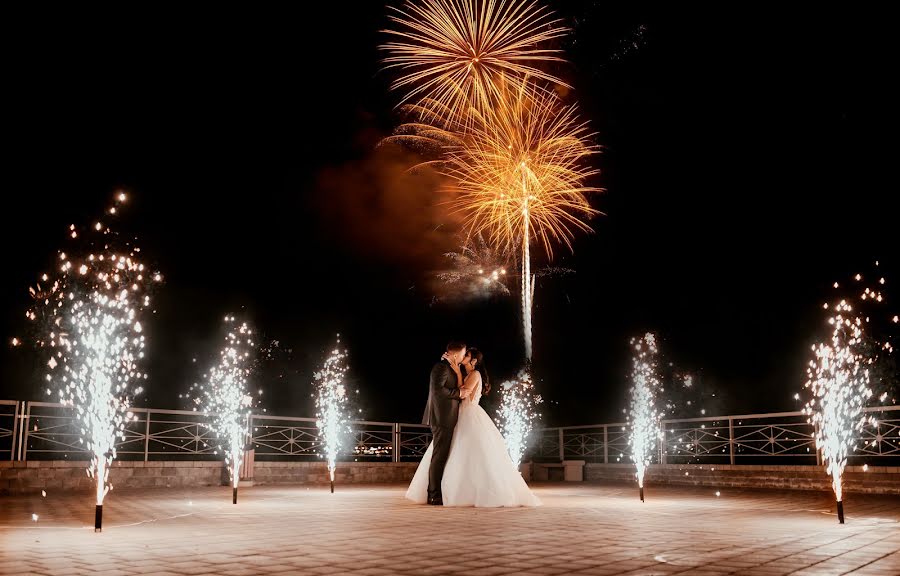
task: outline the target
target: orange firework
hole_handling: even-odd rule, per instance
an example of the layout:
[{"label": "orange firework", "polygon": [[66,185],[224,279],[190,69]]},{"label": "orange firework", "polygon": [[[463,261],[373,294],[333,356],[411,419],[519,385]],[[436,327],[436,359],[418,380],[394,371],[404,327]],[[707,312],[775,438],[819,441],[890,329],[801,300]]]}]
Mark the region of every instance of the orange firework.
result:
[{"label": "orange firework", "polygon": [[493,108],[482,113],[472,112],[475,120],[460,145],[449,151],[444,173],[452,179],[457,196],[452,202],[454,210],[463,215],[467,234],[485,234],[492,244],[504,250],[521,246],[521,286],[526,358],[531,360],[531,314],[534,286],[530,263],[530,241],[536,238],[552,260],[554,242],[562,242],[570,249],[575,230],[591,231],[585,220],[596,213],[587,200],[587,194],[600,189],[585,185],[585,179],[599,172],[586,164],[587,157],[597,152],[599,148],[588,140],[592,137],[586,124],[578,119],[575,106],[563,106],[553,94],[536,87],[525,78],[523,82],[501,87],[499,98]]},{"label": "orange firework", "polygon": [[457,195],[452,203],[455,210],[463,215],[469,235],[482,233],[496,246],[509,249],[527,242],[532,237],[538,240],[552,259],[554,242],[562,242],[570,249],[575,230],[591,231],[585,220],[598,212],[590,206],[586,195],[601,189],[585,186],[585,179],[599,172],[586,163],[587,157],[598,152],[598,147],[590,142],[591,134],[586,123],[578,119],[575,106],[563,106],[555,96],[528,83],[501,90],[504,98],[489,113],[475,115],[477,120],[460,146],[450,151],[444,172],[452,178]]},{"label": "orange firework", "polygon": [[396,39],[380,47],[389,54],[384,60],[386,67],[399,69],[403,74],[393,83],[392,88],[406,92],[401,103],[428,101],[460,118],[444,119],[453,121],[467,118],[470,107],[482,112],[490,109],[499,92],[499,84],[504,81],[524,82],[525,76],[567,86],[558,78],[533,66],[539,62],[562,61],[555,50],[538,46],[562,36],[568,31],[549,10],[533,2],[510,0],[428,0],[421,5],[408,1],[388,18],[398,26],[398,30],[384,30]]}]

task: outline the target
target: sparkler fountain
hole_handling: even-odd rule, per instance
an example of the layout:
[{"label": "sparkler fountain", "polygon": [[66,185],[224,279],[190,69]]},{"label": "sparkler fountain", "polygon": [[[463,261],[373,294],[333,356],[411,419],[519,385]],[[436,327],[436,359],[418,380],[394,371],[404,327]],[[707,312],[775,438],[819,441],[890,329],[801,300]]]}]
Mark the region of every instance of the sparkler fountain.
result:
[{"label": "sparkler fountain", "polygon": [[502,396],[501,406],[498,411],[499,428],[506,442],[508,453],[517,469],[527,448],[528,439],[536,420],[541,416],[536,411],[535,406],[543,401],[540,395],[535,395],[530,372],[526,370],[521,370],[516,379],[501,383],[500,392]]},{"label": "sparkler fountain", "polygon": [[330,479],[330,489],[333,494],[335,477],[336,459],[338,454],[342,448],[343,441],[350,432],[349,422],[350,418],[347,408],[348,396],[344,379],[347,369],[346,361],[347,355],[346,351],[339,349],[340,339],[338,335],[337,346],[325,361],[323,368],[314,374],[317,390],[316,404],[317,414],[317,426],[320,432],[320,444],[324,447]]},{"label": "sparkler fountain", "polygon": [[631,430],[629,441],[632,453],[631,457],[636,466],[640,500],[644,502],[644,475],[659,437],[660,412],[657,406],[657,393],[662,389],[661,382],[657,373],[656,362],[657,349],[655,336],[650,332],[639,339],[632,339],[631,343],[634,353],[632,375],[632,387],[630,393],[631,404],[628,419]]},{"label": "sparkler fountain", "polygon": [[[59,402],[74,407],[80,424],[80,441],[85,444],[92,458],[87,473],[96,480],[95,531],[102,531],[103,500],[112,486],[109,482],[109,469],[116,456],[116,441],[123,438],[126,424],[135,419],[129,410],[133,395],[141,393],[141,388],[133,386],[148,377],[140,368],[145,341],[141,316],[150,306],[149,284],[161,280],[160,274],[152,274],[138,259],[140,248],[122,238],[101,222],[82,233],[72,224],[69,229],[70,240],[83,244],[70,253],[59,251],[57,269],[53,276],[45,274],[30,291],[35,303],[26,315],[29,320],[39,323],[37,346],[49,353],[47,383],[56,386]],[[107,213],[114,216],[127,197],[121,192]]]},{"label": "sparkler fountain", "polygon": [[237,324],[234,316],[226,316],[224,320],[226,328],[225,345],[220,352],[218,363],[207,372],[204,381],[191,387],[195,405],[210,416],[209,426],[215,432],[220,442],[218,449],[223,450],[230,475],[233,491],[233,504],[237,504],[237,497],[241,465],[245,443],[249,430],[249,416],[255,400],[248,390],[248,381],[252,360],[250,351],[254,351],[253,332],[246,323]]},{"label": "sparkler fountain", "polygon": [[[871,317],[861,312],[863,306],[883,302],[882,287],[853,290],[860,295],[855,303],[843,298],[833,305],[825,304],[824,308],[829,314],[827,322],[831,330],[830,339],[812,346],[813,358],[808,362],[806,386],[812,395],[804,409],[815,429],[816,448],[821,451],[827,472],[832,478],[839,523],[844,523],[842,474],[859,433],[866,424],[874,424],[874,418],[863,411],[873,394],[871,383],[871,370],[879,352],[889,354],[893,351],[889,341],[871,346],[872,336],[865,333]],[[858,283],[863,281],[862,275],[858,274],[853,279]],[[878,285],[885,284],[882,277]],[[839,284],[835,283],[834,288],[838,290]]]}]

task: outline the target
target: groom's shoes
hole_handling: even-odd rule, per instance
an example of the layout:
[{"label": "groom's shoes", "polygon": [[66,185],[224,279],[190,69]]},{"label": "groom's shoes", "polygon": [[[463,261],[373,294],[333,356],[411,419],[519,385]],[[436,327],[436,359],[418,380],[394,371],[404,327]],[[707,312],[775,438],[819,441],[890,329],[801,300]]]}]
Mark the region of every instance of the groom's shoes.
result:
[{"label": "groom's shoes", "polygon": [[427,503],[430,505],[443,506],[443,503],[441,498],[432,498],[434,499],[429,499]]}]

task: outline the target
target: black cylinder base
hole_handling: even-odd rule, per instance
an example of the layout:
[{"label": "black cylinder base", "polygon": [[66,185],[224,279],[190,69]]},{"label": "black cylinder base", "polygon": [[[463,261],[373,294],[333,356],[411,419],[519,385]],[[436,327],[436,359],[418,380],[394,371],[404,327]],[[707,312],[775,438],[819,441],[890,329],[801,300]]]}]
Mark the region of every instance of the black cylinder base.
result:
[{"label": "black cylinder base", "polygon": [[233,487],[233,504],[237,504],[237,499],[238,489],[237,487]]},{"label": "black cylinder base", "polygon": [[644,502],[644,489],[645,488],[641,487],[639,489],[640,494],[640,498],[641,502]]},{"label": "black cylinder base", "polygon": [[94,528],[95,532],[102,532],[102,504],[98,504],[95,508],[95,524]]},{"label": "black cylinder base", "polygon": [[845,523],[844,519],[844,515],[843,502],[841,501],[837,501],[837,509],[838,519],[840,524],[844,524]]}]

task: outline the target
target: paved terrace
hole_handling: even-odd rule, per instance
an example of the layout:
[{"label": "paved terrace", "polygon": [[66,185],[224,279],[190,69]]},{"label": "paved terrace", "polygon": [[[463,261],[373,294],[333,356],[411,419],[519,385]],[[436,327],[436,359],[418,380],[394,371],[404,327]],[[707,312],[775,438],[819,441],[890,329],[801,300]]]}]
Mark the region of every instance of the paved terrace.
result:
[{"label": "paved terrace", "polygon": [[289,487],[255,487],[242,489],[238,505],[232,505],[230,488],[115,490],[106,499],[103,534],[92,532],[93,508],[89,494],[52,492],[45,496],[0,496],[0,574],[117,576],[134,574],[247,576],[257,574],[401,575],[454,574],[467,576],[553,574],[608,575],[612,574],[711,575],[846,574],[892,576],[900,575],[900,496],[846,495],[847,524],[839,525],[828,493],[781,491],[723,490],[720,497],[710,488],[647,488],[647,502],[641,505],[632,486],[544,484],[535,489],[545,505],[537,509],[459,509],[418,506],[403,500],[404,486],[339,486],[334,496],[325,488]]}]

